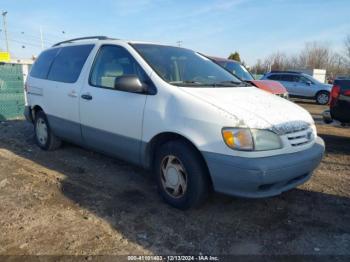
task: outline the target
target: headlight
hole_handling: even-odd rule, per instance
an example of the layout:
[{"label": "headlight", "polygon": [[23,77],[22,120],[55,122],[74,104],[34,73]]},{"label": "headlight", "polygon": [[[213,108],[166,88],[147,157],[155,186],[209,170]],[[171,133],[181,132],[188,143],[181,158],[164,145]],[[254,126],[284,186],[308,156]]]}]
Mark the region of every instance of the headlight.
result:
[{"label": "headlight", "polygon": [[254,146],[253,139],[252,135],[249,129],[241,128],[223,128],[222,131],[223,138],[227,146],[231,148],[231,149],[242,150],[246,150],[250,151],[253,150]]},{"label": "headlight", "polygon": [[253,129],[251,130],[252,134],[254,143],[254,150],[258,151],[273,150],[282,148],[282,143],[280,138],[277,134],[273,132],[268,130]]},{"label": "headlight", "polygon": [[282,148],[282,144],[281,140],[279,136],[273,132],[268,130],[255,129],[243,128],[222,128],[222,134],[225,144],[232,149],[246,151],[261,151],[278,149]]}]

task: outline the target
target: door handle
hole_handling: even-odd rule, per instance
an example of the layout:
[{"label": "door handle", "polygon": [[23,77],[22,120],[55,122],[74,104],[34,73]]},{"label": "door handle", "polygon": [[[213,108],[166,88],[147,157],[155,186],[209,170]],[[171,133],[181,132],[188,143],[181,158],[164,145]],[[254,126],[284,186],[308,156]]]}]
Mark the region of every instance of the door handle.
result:
[{"label": "door handle", "polygon": [[82,93],[81,98],[87,100],[92,100],[93,97],[89,94],[83,94]]}]

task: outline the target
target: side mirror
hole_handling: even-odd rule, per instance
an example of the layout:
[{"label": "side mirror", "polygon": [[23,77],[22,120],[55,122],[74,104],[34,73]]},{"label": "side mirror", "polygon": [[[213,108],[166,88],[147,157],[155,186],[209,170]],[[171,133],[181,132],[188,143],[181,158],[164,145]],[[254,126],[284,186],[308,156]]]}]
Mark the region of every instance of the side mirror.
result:
[{"label": "side mirror", "polygon": [[137,93],[144,93],[148,90],[147,89],[146,85],[141,82],[139,78],[135,75],[122,75],[124,76],[116,77],[114,84],[114,88],[117,90],[128,92]]},{"label": "side mirror", "polygon": [[311,86],[312,82],[311,81],[307,81],[306,84],[309,86]]}]

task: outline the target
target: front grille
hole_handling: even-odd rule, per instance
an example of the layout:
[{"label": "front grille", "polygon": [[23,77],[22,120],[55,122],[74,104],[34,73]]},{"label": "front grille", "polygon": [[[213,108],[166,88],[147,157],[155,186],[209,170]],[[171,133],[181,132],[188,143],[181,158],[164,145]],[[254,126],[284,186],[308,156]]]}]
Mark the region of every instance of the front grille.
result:
[{"label": "front grille", "polygon": [[288,142],[289,140],[290,145],[294,147],[304,145],[310,143],[313,139],[313,134],[312,129],[308,128],[309,129],[306,129],[291,133],[287,134]]}]

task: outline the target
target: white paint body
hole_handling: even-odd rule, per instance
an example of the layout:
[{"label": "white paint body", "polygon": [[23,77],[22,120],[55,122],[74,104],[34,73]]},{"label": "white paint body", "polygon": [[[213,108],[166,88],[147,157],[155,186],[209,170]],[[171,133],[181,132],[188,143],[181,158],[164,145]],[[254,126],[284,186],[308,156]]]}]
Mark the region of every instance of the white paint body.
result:
[{"label": "white paint body", "polygon": [[[313,146],[317,136],[312,117],[306,110],[291,102],[253,87],[209,88],[178,87],[169,84],[159,77],[137,52],[127,42],[119,40],[103,40],[93,42],[87,41],[83,44],[91,43],[95,45],[88,58],[76,83],[68,84],[34,78],[29,76],[27,82],[28,86],[27,103],[30,107],[40,106],[47,114],[107,132],[148,143],[152,138],[161,133],[168,132],[176,133],[185,137],[195,145],[199,151],[213,152],[226,155],[252,158],[286,154],[305,150]],[[145,71],[154,83],[157,89],[156,95],[147,95],[97,88],[89,85],[89,74],[95,57],[102,44],[119,45],[127,49]],[[227,147],[223,140],[221,132],[223,127],[245,127],[263,129],[277,130],[283,142],[283,148],[276,150],[256,152],[247,152],[233,150]],[[308,123],[313,133],[313,138],[311,142],[301,146],[293,147],[288,143],[288,135],[284,131],[302,124]],[[91,101],[81,100],[81,95],[88,93],[95,98]],[[76,45],[74,42],[68,45]]]}]

